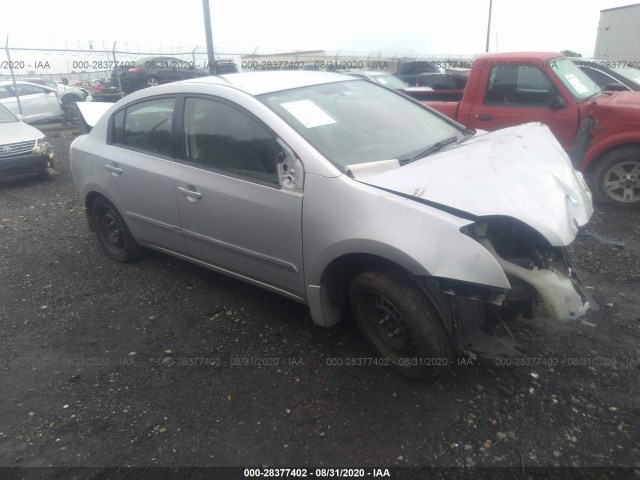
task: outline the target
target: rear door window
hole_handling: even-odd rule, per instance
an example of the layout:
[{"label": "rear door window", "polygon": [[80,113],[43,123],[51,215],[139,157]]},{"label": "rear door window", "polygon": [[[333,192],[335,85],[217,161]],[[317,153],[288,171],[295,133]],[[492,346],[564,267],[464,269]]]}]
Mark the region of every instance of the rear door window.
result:
[{"label": "rear door window", "polygon": [[166,97],[137,103],[117,112],[113,118],[114,133],[112,143],[159,155],[171,156],[171,140],[172,120],[175,101],[174,97]]}]

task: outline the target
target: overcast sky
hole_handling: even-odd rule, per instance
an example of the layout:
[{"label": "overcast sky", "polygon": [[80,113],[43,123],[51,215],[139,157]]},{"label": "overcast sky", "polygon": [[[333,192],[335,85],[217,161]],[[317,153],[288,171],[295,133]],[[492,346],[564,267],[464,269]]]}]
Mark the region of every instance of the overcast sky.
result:
[{"label": "overcast sky", "polygon": [[[391,2],[348,0],[297,1],[291,0],[210,0],[214,44],[220,53],[272,52],[313,49],[348,52],[372,52],[414,54],[471,54],[484,52],[485,48],[489,0],[406,0]],[[155,0],[61,1],[9,0],[3,4],[3,13],[0,19],[0,33],[3,47],[9,34],[9,46],[26,47],[86,48],[90,42],[97,48],[111,48],[115,40],[119,49],[132,48],[155,50],[172,46],[190,48],[206,45],[201,0],[159,1]],[[620,0],[493,0],[490,51],[537,50],[548,51],[572,50],[587,56],[593,54],[600,10],[634,3]]]}]

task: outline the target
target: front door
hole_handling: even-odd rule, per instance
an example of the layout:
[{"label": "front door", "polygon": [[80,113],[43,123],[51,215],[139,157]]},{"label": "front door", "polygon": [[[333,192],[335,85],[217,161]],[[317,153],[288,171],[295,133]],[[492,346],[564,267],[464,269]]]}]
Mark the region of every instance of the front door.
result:
[{"label": "front door", "polygon": [[183,233],[190,256],[227,270],[300,296],[304,295],[301,224],[303,196],[300,190],[283,188],[279,183],[278,165],[286,154],[273,133],[262,123],[246,111],[225,101],[208,97],[195,97],[184,100],[184,159],[176,165],[176,188]]},{"label": "front door", "polygon": [[[492,67],[489,73],[486,92],[477,95],[466,127],[491,131],[530,122],[540,122],[548,125],[562,146],[567,150],[572,144],[578,127],[579,111],[572,99],[564,99],[547,74],[536,66],[524,64],[505,64]],[[557,104],[552,106],[554,96],[557,101],[564,100],[564,105]]]}]

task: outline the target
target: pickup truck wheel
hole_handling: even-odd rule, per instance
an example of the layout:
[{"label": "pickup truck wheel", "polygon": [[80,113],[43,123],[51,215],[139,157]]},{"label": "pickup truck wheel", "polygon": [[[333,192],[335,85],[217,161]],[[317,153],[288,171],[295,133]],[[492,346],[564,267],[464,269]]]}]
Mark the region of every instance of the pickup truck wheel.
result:
[{"label": "pickup truck wheel", "polygon": [[139,246],[133,237],[121,216],[113,204],[103,197],[98,197],[93,203],[91,207],[91,211],[97,235],[102,247],[109,257],[117,261],[125,263],[133,261],[141,257],[143,253],[143,249]]},{"label": "pickup truck wheel", "polygon": [[436,309],[430,299],[412,280],[402,273],[394,271],[365,271],[353,279],[350,290],[350,300],[355,319],[364,336],[381,357],[388,360],[392,369],[405,377],[416,379],[432,378],[447,367],[452,358],[452,350]]},{"label": "pickup truck wheel", "polygon": [[593,172],[594,183],[593,187],[595,199],[600,202],[630,208],[640,208],[640,148],[623,148],[613,151],[600,159]]}]

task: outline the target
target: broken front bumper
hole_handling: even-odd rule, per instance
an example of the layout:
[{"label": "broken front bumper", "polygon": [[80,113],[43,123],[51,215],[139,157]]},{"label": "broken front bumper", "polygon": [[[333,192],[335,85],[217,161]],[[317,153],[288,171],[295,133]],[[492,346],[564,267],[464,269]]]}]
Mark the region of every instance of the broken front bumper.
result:
[{"label": "broken front bumper", "polygon": [[482,245],[494,256],[505,273],[521,280],[533,287],[538,293],[549,314],[559,322],[566,322],[580,318],[586,313],[593,301],[584,286],[582,277],[577,269],[572,263],[567,252],[563,249],[563,261],[565,268],[563,272],[554,268],[544,269],[535,268],[531,269],[524,268],[501,257],[495,250],[489,240],[481,240]]},{"label": "broken front bumper", "polygon": [[38,175],[47,168],[53,168],[54,164],[53,159],[53,153],[46,153],[37,155],[28,155],[0,160],[0,181],[11,181]]}]

